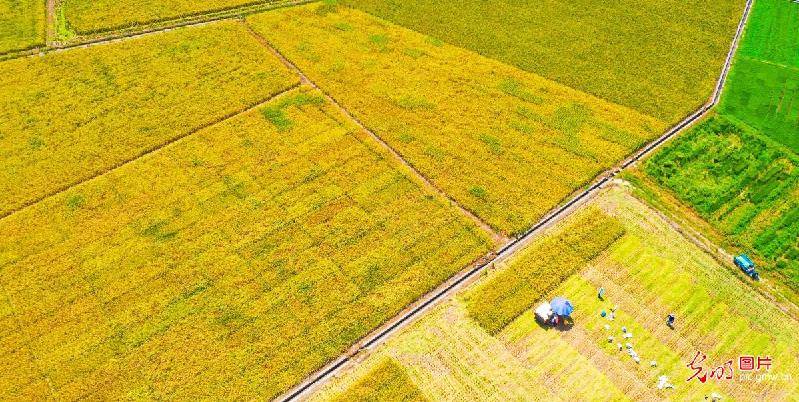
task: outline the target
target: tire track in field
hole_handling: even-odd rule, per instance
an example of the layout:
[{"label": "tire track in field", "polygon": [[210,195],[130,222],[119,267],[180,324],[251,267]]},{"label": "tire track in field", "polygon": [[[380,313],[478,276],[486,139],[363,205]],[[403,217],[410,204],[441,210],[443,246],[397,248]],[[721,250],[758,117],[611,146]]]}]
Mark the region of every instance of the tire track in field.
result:
[{"label": "tire track in field", "polygon": [[297,74],[303,84],[309,85],[318,91],[347,118],[365,132],[383,148],[390,153],[392,157],[410,171],[414,177],[421,181],[423,185],[446,199],[464,215],[470,219],[491,236],[494,242],[502,246],[511,241],[505,234],[498,231],[467,208],[463,206],[430,180],[408,161],[403,156],[400,152],[394,149],[372,130],[368,128],[346,108],[314,82],[292,62],[281,53],[265,38],[254,30],[245,20],[240,20],[253,37],[269,50],[289,69]]},{"label": "tire track in field", "polygon": [[[746,4],[714,90],[707,103],[663,134],[614,167],[600,174],[587,189],[575,195],[553,210],[520,236],[505,244],[494,256],[478,266],[468,268],[454,276],[437,288],[413,302],[410,307],[356,343],[348,352],[319,369],[277,399],[284,402],[305,398],[318,387],[326,382],[348,364],[358,364],[355,358],[386,340],[392,333],[414,321],[423,313],[475,280],[478,274],[511,256],[551,226],[568,216],[582,204],[591,199],[606,184],[611,181],[620,173],[656,150],[671,139],[702,119],[718,104],[726,83],[733,58],[736,52],[753,5],[754,0],[747,0]],[[247,24],[248,29],[294,71],[303,76],[302,72],[282,55],[267,41],[255,32]],[[378,141],[385,146],[396,156],[402,158],[399,154],[377,137]],[[349,115],[336,101],[325,94],[336,106]],[[404,164],[414,170],[408,163],[403,160]],[[316,87],[308,78],[304,77],[312,85]],[[356,123],[362,126],[359,121],[353,118]]]},{"label": "tire track in field", "polygon": [[263,99],[242,109],[230,113],[175,137],[169,139],[161,143],[147,148],[133,156],[116,163],[109,167],[101,170],[87,178],[79,179],[68,184],[60,187],[44,195],[40,196],[4,213],[0,214],[0,222],[38,204],[43,201],[50,198],[66,192],[73,188],[92,181],[104,176],[140,159],[160,151],[193,135],[201,131],[212,127],[222,123],[230,119],[249,112],[275,100],[300,87],[302,83],[296,83],[286,88],[274,93]]}]

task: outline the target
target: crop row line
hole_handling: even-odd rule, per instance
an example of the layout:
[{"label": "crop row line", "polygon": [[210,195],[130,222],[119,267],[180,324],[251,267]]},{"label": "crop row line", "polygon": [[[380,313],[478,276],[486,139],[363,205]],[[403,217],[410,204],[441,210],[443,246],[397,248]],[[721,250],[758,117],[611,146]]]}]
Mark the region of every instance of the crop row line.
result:
[{"label": "crop row line", "polygon": [[430,180],[415,167],[403,157],[403,155],[392,147],[373,131],[368,128],[333,97],[323,90],[293,63],[289,60],[280,52],[265,38],[253,29],[246,21],[242,20],[242,23],[248,30],[262,45],[268,49],[288,68],[300,77],[301,82],[312,87],[318,91],[347,118],[353,122],[371,137],[395,159],[411,172],[424,185],[446,199],[464,215],[473,221],[486,232],[490,234],[495,241],[500,244],[505,244],[511,240],[502,233],[499,232],[468,209],[460,204]]},{"label": "crop row line", "polygon": [[[547,228],[570,215],[579,205],[588,201],[607,183],[614,179],[620,173],[653,152],[665,143],[708,114],[718,103],[726,83],[727,77],[750,13],[754,0],[747,0],[743,14],[740,20],[715,88],[707,103],[656,139],[613,168],[598,175],[590,186],[547,214],[533,226],[520,236],[506,243],[494,256],[479,264],[457,274],[436,289],[413,302],[408,308],[354,345],[350,351],[329,363],[284,394],[278,399],[284,402],[296,400],[309,395],[311,391],[323,384],[348,363],[356,361],[356,357],[383,342],[394,332],[414,321],[424,312],[461,289],[479,274],[495,264],[507,259],[539,235]],[[299,71],[295,65],[294,70]]]},{"label": "crop row line", "polygon": [[87,178],[79,179],[73,182],[63,186],[0,215],[0,221],[23,211],[45,200],[68,191],[73,188],[83,184],[97,179],[117,170],[122,167],[131,163],[160,151],[167,147],[187,138],[203,130],[224,122],[230,119],[248,112],[283,96],[289,92],[298,88],[301,84],[297,83],[287,88],[275,93],[270,94],[269,96],[255,103],[211,121],[180,135],[158,144],[145,149],[133,156],[123,160],[107,168],[102,170]]}]

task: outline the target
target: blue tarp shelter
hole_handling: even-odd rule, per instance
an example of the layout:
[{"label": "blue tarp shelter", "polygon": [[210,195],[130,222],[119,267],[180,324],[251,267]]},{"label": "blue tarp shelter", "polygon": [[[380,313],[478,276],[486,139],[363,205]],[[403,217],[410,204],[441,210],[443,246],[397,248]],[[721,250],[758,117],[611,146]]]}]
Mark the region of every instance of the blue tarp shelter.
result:
[{"label": "blue tarp shelter", "polygon": [[563,316],[569,316],[573,312],[574,308],[571,303],[571,302],[566,299],[562,297],[556,297],[551,301],[550,305],[553,312],[558,315]]}]

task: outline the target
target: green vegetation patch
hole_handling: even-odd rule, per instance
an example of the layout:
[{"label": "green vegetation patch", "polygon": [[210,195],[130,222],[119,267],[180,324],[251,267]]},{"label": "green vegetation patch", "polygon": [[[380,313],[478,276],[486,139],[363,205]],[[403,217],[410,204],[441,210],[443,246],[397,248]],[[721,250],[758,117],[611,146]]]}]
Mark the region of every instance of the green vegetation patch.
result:
[{"label": "green vegetation patch", "polygon": [[754,3],[754,7],[747,25],[745,37],[738,50],[738,56],[762,60],[767,60],[777,63],[795,67],[799,67],[799,19],[799,5],[789,0],[759,0]]},{"label": "green vegetation patch", "polygon": [[769,268],[775,269],[786,276],[792,287],[799,289],[799,158],[789,151],[726,117],[716,117],[704,122],[665,148],[644,165],[644,170],[660,184],[669,189],[680,199],[696,209],[699,214],[739,243],[744,249],[754,253]]},{"label": "green vegetation patch", "polygon": [[28,49],[45,43],[45,35],[46,13],[44,0],[0,0],[0,54],[16,50]]},{"label": "green vegetation patch", "polygon": [[[544,76],[570,86],[667,121],[675,121],[688,114],[706,101],[713,88],[743,9],[743,1],[735,0],[704,1],[658,0],[625,0],[609,2],[601,0],[564,1],[560,0],[510,0],[490,1],[478,0],[346,0],[347,4],[433,37]],[[512,92],[516,92],[511,83],[506,88]]]},{"label": "green vegetation patch", "polygon": [[266,107],[261,110],[262,115],[280,131],[288,130],[295,123],[285,114],[285,109],[291,106],[301,107],[307,105],[321,106],[325,101],[321,95],[315,94],[299,93],[283,99],[270,106]]},{"label": "green vegetation patch", "polygon": [[722,105],[723,112],[731,114],[762,131],[766,135],[790,148],[795,152],[799,152],[799,4],[782,0],[762,0],[756,2],[745,35],[729,78]]},{"label": "green vegetation patch", "polygon": [[558,228],[556,233],[545,237],[517,254],[492,277],[467,294],[466,302],[469,315],[491,334],[497,334],[512,321],[562,282],[609,247],[625,233],[625,229],[618,221],[595,208],[591,208],[568,220],[565,226]]},{"label": "green vegetation patch", "polygon": [[366,374],[364,378],[352,385],[342,393],[331,398],[331,402],[372,401],[403,401],[407,402],[427,400],[412,381],[401,365],[389,358],[388,358]]},{"label": "green vegetation patch", "polygon": [[764,134],[790,148],[795,152],[799,152],[799,68],[792,68],[752,59],[740,58],[736,63],[730,78],[730,82],[725,93],[722,109],[724,113],[730,114],[761,130]]}]

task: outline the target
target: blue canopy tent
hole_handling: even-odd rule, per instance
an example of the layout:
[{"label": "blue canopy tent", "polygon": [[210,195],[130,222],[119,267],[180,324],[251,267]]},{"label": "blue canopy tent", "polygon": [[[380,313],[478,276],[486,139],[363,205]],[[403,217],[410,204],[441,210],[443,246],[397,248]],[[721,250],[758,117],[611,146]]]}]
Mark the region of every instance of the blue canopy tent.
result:
[{"label": "blue canopy tent", "polygon": [[563,316],[569,316],[573,312],[574,308],[570,301],[562,297],[556,297],[551,301],[550,305],[553,312],[558,315]]}]

